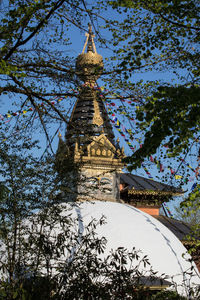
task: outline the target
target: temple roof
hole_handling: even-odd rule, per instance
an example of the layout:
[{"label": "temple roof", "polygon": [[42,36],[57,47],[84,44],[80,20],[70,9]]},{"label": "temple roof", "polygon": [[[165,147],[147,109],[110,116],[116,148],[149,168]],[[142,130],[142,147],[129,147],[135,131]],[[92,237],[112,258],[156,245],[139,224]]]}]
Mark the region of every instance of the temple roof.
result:
[{"label": "temple roof", "polygon": [[145,191],[159,192],[173,194],[182,194],[183,192],[183,190],[179,188],[174,187],[166,184],[155,181],[154,180],[139,176],[128,173],[124,173],[120,174],[120,183],[126,185],[126,190],[131,191],[134,193]]},{"label": "temple roof", "polygon": [[182,241],[186,240],[186,236],[190,234],[191,233],[191,229],[189,225],[179,220],[174,219],[169,217],[160,215],[159,216],[155,215],[157,216],[152,216],[155,218],[168,228],[178,239]]}]

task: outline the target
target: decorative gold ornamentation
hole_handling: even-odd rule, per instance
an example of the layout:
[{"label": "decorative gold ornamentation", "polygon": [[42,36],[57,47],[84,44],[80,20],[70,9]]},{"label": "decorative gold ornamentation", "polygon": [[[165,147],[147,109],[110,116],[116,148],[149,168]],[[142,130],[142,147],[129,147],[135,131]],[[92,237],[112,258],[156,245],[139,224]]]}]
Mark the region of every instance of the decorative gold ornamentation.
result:
[{"label": "decorative gold ornamentation", "polygon": [[[115,159],[114,157],[114,153],[116,153],[116,150],[114,146],[108,139],[104,134],[102,134],[99,136],[94,137],[92,142],[87,147],[87,151],[89,154],[90,152],[92,156],[91,157],[87,156],[88,157],[84,156],[81,158],[85,161],[93,161],[95,165],[99,163],[107,165],[108,163],[112,162],[113,165],[122,165],[121,158],[119,157]],[[94,155],[93,148],[95,152],[95,154]],[[102,151],[106,150],[105,151],[105,152]]]},{"label": "decorative gold ornamentation", "polygon": [[105,145],[105,140],[102,138],[100,141],[101,145]]},{"label": "decorative gold ornamentation", "polygon": [[121,155],[121,150],[119,148],[117,151],[118,156],[120,157]]},{"label": "decorative gold ornamentation", "polygon": [[106,152],[105,148],[102,152],[102,155],[105,156],[106,156]]},{"label": "decorative gold ornamentation", "polygon": [[73,108],[69,122],[71,122],[74,115],[74,113],[76,109],[76,107],[78,103],[78,99],[77,99]]},{"label": "decorative gold ornamentation", "polygon": [[130,189],[132,190],[128,190],[128,194],[132,195],[136,194],[141,195],[152,195],[161,196],[165,195],[168,196],[177,195],[181,195],[181,193],[180,192],[170,191],[163,191],[157,190],[159,191],[147,190],[136,190]]},{"label": "decorative gold ornamentation", "polygon": [[75,145],[74,158],[76,159],[80,159],[80,155],[81,157],[80,153],[81,154],[80,151],[79,147],[78,146],[78,142],[76,141]]},{"label": "decorative gold ornamentation", "polygon": [[101,154],[101,153],[100,149],[97,149],[96,153],[99,157]]},{"label": "decorative gold ornamentation", "polygon": [[93,100],[94,107],[94,111],[93,124],[97,124],[95,125],[100,126],[104,123],[102,117],[101,117],[98,103],[96,99]]},{"label": "decorative gold ornamentation", "polygon": [[111,156],[112,153],[111,150],[108,150],[107,152],[109,157],[110,156]]},{"label": "decorative gold ornamentation", "polygon": [[83,53],[85,53],[85,51],[87,44],[89,44],[88,47],[89,49],[87,50],[94,52],[92,53],[97,53],[96,50],[95,44],[94,43],[94,39],[95,35],[92,32],[92,28],[91,24],[88,24],[88,33],[85,33],[86,39],[82,52]]}]

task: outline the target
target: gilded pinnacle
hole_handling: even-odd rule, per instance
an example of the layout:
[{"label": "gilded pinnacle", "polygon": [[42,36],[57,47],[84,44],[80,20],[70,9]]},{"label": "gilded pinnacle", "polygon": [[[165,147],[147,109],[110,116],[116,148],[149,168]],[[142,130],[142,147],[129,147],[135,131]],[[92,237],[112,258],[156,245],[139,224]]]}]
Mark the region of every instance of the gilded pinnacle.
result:
[{"label": "gilded pinnacle", "polygon": [[91,52],[90,51],[94,53],[98,53],[96,51],[95,43],[94,42],[94,38],[95,36],[92,31],[92,27],[90,23],[88,25],[88,32],[84,35],[86,36],[86,40],[82,51],[82,54],[85,53],[86,46],[87,48],[87,52]]},{"label": "gilded pinnacle", "polygon": [[[80,79],[84,81],[84,82],[93,86],[98,78],[101,74],[103,69],[103,61],[102,56],[97,53],[94,41],[94,36],[95,36],[92,31],[92,27],[91,24],[88,24],[88,32],[84,35],[86,36],[86,40],[81,54],[77,57],[76,63],[76,67],[77,73]],[[87,46],[87,52],[85,52],[86,48]]]}]

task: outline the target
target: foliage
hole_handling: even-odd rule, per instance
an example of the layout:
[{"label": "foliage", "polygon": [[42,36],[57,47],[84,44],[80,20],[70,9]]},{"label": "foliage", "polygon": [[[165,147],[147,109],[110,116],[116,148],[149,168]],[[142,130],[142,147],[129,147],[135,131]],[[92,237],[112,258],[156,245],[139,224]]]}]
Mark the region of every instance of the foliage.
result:
[{"label": "foliage", "polygon": [[181,203],[181,208],[179,205],[175,207],[175,212],[174,217],[177,219],[181,220],[191,226],[194,226],[199,224],[200,222],[200,217],[199,204],[199,200],[197,197],[194,202],[190,202],[187,204],[186,205],[187,200],[185,199],[183,202],[185,203]]},{"label": "foliage", "polygon": [[[32,212],[33,209],[40,208],[41,202],[46,203],[47,199],[47,194],[51,196],[51,191],[49,187],[54,182],[53,173],[53,164],[50,157],[46,157],[46,160],[40,160],[32,154],[39,148],[37,140],[32,142],[26,134],[19,130],[16,130],[13,137],[13,135],[9,137],[1,132],[0,139],[1,137],[0,152],[0,166],[1,164],[0,173],[2,182],[5,192],[1,195],[5,202],[1,202],[3,212],[4,210],[3,206],[5,204],[5,212],[10,209],[6,207],[15,201],[17,201],[18,205],[24,211],[24,215],[26,218],[28,212]],[[21,217],[23,217],[22,213]]]},{"label": "foliage", "polygon": [[72,87],[76,82],[74,70],[74,58],[66,55],[66,48],[69,46],[71,33],[67,32],[71,25],[80,29],[82,21],[87,14],[82,3],[78,1],[64,0],[52,0],[48,1],[40,0],[35,1],[33,0],[2,0],[0,6],[0,13],[1,17],[0,26],[0,34],[1,38],[0,51],[0,75],[1,79],[0,92],[1,97],[7,98],[7,96],[13,99],[23,108],[30,105],[38,116],[47,136],[47,129],[44,121],[48,116],[52,119],[61,120],[66,123],[67,119],[63,112],[61,105],[56,107],[50,101],[51,97],[73,96],[73,92],[66,92],[66,87]]},{"label": "foliage", "polygon": [[141,121],[140,126],[142,129],[149,128],[145,131],[143,147],[141,148],[133,154],[130,160],[133,164],[133,166],[137,166],[140,161],[151,154],[155,154],[159,146],[165,142],[165,147],[167,147],[167,152],[168,156],[178,156],[179,153],[187,154],[191,148],[192,142],[190,141],[195,139],[198,133],[199,119],[199,106],[198,104],[199,100],[200,88],[196,86],[187,87],[185,86],[172,87],[166,86],[160,86],[154,94],[147,98],[145,103],[137,113],[138,120]]},{"label": "foliage", "polygon": [[162,299],[169,300],[182,300],[186,299],[186,298],[177,294],[176,292],[172,291],[164,291],[157,293],[154,297],[153,295],[151,300],[164,300]]},{"label": "foliage", "polygon": [[200,242],[199,238],[200,236],[200,225],[199,218],[200,200],[199,202],[200,196],[200,187],[198,183],[196,187],[189,195],[181,204],[181,208],[183,209],[184,213],[187,218],[191,219],[192,223],[191,225],[192,233],[188,238],[189,241],[192,242],[193,246],[194,247],[192,247],[195,252],[200,246]]},{"label": "foliage", "polygon": [[[31,142],[29,137],[19,131],[16,131],[14,136],[8,137],[1,131],[1,138],[3,141],[0,145],[0,166],[1,186],[0,217],[1,260],[1,277],[5,278],[4,275],[8,278],[12,285],[15,280],[16,275],[19,271],[19,267],[21,263],[26,258],[26,244],[22,245],[24,241],[21,235],[23,235],[23,226],[22,221],[34,214],[37,210],[49,205],[57,192],[54,188],[55,177],[51,171],[53,169],[51,160],[48,156],[45,161],[39,161],[32,153],[37,147],[37,142]],[[7,261],[5,263],[5,257]]]},{"label": "foliage", "polygon": [[[143,147],[139,149],[129,158],[125,160],[131,164],[130,168],[135,168],[139,166],[145,157],[155,153],[159,146],[164,143],[168,145],[168,153],[172,156],[177,156],[182,151],[186,153],[190,150],[191,144],[191,139],[193,140],[198,136],[199,118],[199,74],[200,70],[199,61],[199,32],[200,28],[199,19],[200,9],[199,2],[194,0],[188,1],[162,1],[158,0],[148,1],[141,1],[118,0],[107,2],[122,15],[120,21],[114,20],[108,22],[107,26],[112,32],[113,37],[112,42],[116,47],[115,54],[118,59],[117,70],[119,74],[122,73],[123,77],[118,79],[117,84],[118,88],[123,90],[123,82],[130,78],[134,80],[133,72],[160,71],[173,71],[176,84],[167,80],[163,82],[159,80],[152,82],[140,82],[140,90],[139,105],[136,114],[139,121],[138,126],[145,133]],[[129,86],[129,94],[133,96],[137,93],[138,87],[137,83]],[[184,72],[188,75],[183,76]],[[145,95],[147,90],[148,96]]]},{"label": "foliage", "polygon": [[[195,76],[199,74],[199,66],[198,57],[199,51],[198,47],[199,37],[199,5],[198,1],[193,0],[185,2],[181,0],[175,1],[168,1],[152,0],[144,2],[139,0],[135,1],[123,0],[118,0],[114,1],[109,1],[113,8],[122,13],[128,13],[118,21],[114,20],[110,23],[116,26],[116,30],[112,26],[113,38],[112,42],[117,46],[118,44],[120,49],[115,49],[121,61],[122,57],[125,60],[118,65],[125,71],[131,67],[134,72],[137,66],[147,69],[155,67],[156,68],[187,68]],[[121,45],[127,39],[129,43],[122,50]]]}]

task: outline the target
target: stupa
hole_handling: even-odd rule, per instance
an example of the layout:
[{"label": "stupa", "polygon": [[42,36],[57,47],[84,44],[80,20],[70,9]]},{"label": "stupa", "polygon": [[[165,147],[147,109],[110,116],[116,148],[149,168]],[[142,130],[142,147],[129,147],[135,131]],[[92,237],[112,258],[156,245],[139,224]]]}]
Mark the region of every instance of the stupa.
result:
[{"label": "stupa", "polygon": [[124,165],[123,161],[124,151],[115,140],[113,131],[96,83],[103,70],[103,57],[97,53],[91,26],[86,35],[86,41],[82,53],[77,57],[76,70],[78,76],[83,83],[80,87],[80,92],[72,112],[64,140],[60,137],[56,160],[56,167],[63,181],[63,191],[61,196],[62,202],[72,202],[79,201],[80,205],[79,209],[75,206],[73,213],[76,217],[78,210],[78,223],[82,231],[92,218],[99,218],[104,214],[108,220],[105,231],[97,232],[108,240],[108,245],[105,253],[109,253],[110,250],[119,247],[125,247],[130,250],[135,246],[145,254],[149,256],[153,269],[160,274],[165,273],[176,283],[180,292],[185,294],[190,284],[200,283],[198,271],[193,263],[193,272],[187,276],[187,272],[190,268],[191,264],[182,257],[186,250],[177,237],[163,224],[162,220],[157,220],[150,215],[158,215],[161,204],[174,194],[181,194],[181,190],[146,178],[123,172]]},{"label": "stupa", "polygon": [[123,163],[124,151],[124,147],[120,148],[119,143],[115,141],[114,133],[97,84],[97,80],[103,72],[103,61],[102,56],[97,53],[94,41],[91,25],[89,25],[88,33],[86,33],[86,40],[81,54],[77,56],[76,65],[76,72],[82,83],[80,86],[80,92],[74,107],[67,127],[64,142],[60,136],[56,162],[58,171],[67,186],[66,192],[62,194],[66,197],[71,193],[69,200],[102,200],[127,203],[134,206],[151,215],[159,215],[159,210],[163,202],[167,202],[172,196],[181,194],[182,190],[150,179],[124,172],[125,164]]}]

